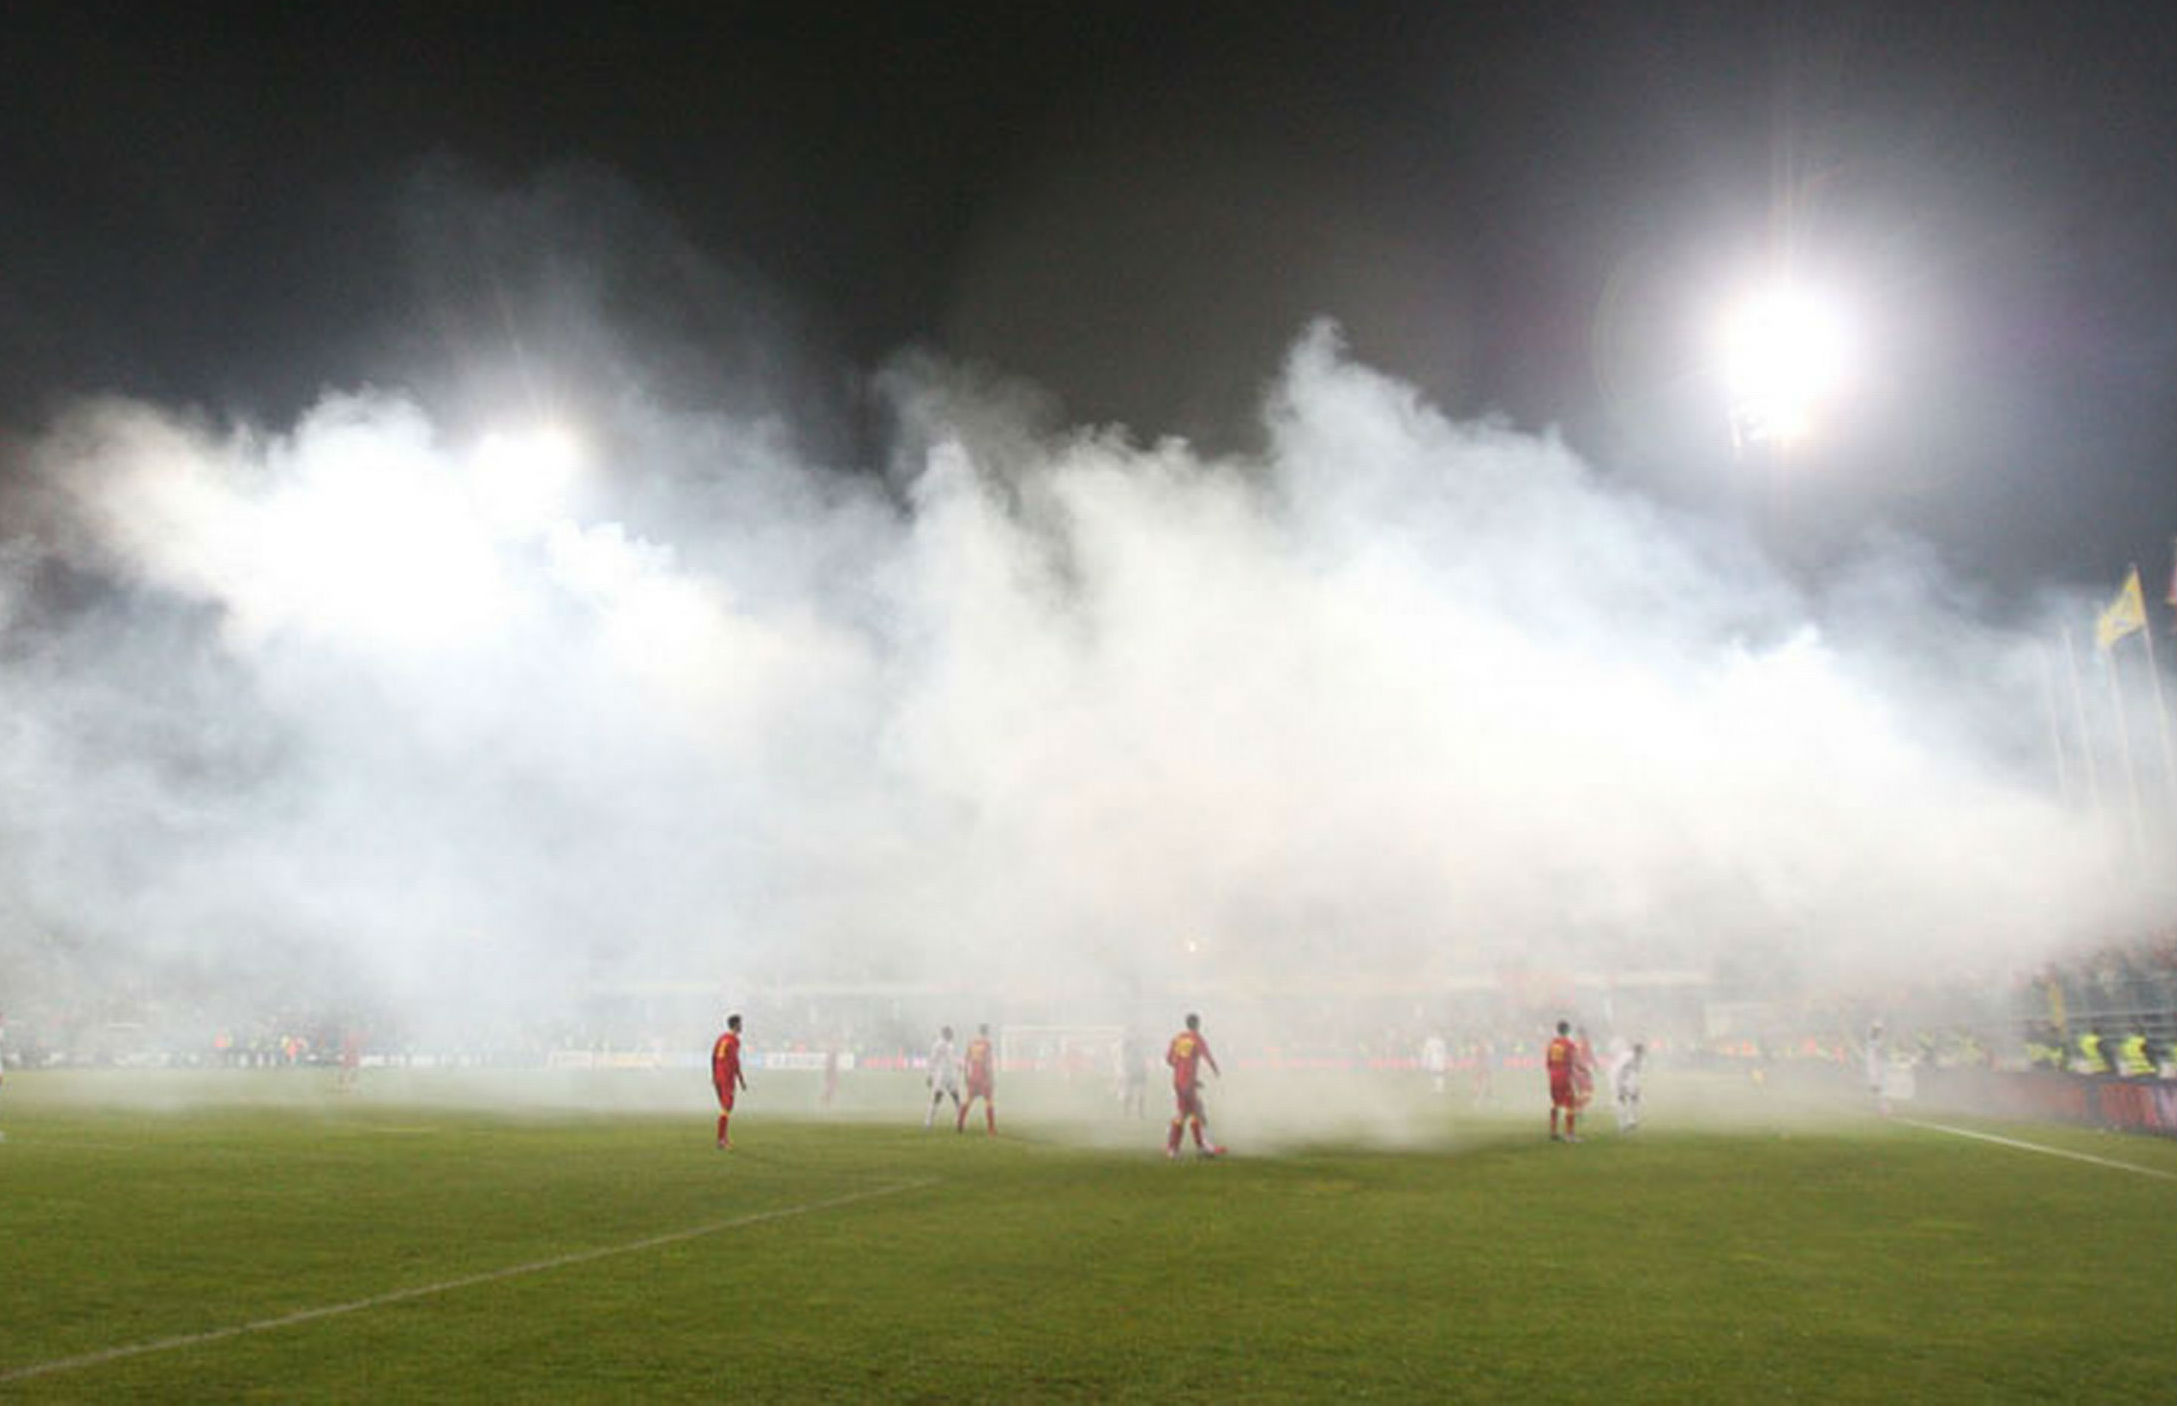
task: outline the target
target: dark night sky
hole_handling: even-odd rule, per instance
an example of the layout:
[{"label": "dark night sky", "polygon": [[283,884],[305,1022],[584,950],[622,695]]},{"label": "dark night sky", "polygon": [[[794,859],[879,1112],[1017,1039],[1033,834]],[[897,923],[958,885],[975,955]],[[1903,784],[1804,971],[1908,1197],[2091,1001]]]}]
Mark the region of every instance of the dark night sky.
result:
[{"label": "dark night sky", "polygon": [[710,368],[665,394],[784,401],[818,453],[846,463],[875,452],[855,385],[900,349],[918,345],[1035,380],[1079,419],[1244,445],[1252,406],[1288,342],[1316,315],[1340,319],[1359,358],[1408,379],[1449,411],[1562,430],[1608,477],[1696,509],[1744,497],[1696,335],[1724,282],[1784,241],[1869,313],[1870,371],[1850,421],[1789,470],[1792,551],[1815,559],[1889,525],[1929,539],[1966,574],[2015,590],[2045,579],[2111,587],[2129,558],[2160,581],[2177,504],[2177,11],[2133,5],[1040,4],[962,0],[948,5],[9,5],[0,35],[0,422],[20,441],[68,395],[104,391],[279,419],[328,386],[455,376],[469,351],[518,336],[555,386],[580,381],[586,352],[558,344],[531,295],[641,210],[643,286],[615,285],[607,306]]}]

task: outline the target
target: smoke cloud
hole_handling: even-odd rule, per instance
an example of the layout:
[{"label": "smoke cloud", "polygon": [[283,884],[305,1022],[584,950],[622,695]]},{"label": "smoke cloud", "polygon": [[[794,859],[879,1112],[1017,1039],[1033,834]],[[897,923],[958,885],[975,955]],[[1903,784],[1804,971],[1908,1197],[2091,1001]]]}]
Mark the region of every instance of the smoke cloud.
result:
[{"label": "smoke cloud", "polygon": [[1451,419],[1349,354],[1329,324],[1304,333],[1265,392],[1259,452],[1218,457],[1114,427],[1067,428],[1048,397],[926,356],[900,359],[878,383],[897,428],[886,478],[801,463],[778,418],[601,399],[559,440],[527,424],[474,438],[399,390],[331,393],[289,427],[234,424],[124,400],[83,404],[27,447],[0,560],[2,945],[27,967],[59,946],[116,974],[191,976],[244,992],[366,995],[413,1013],[555,1012],[602,986],[683,982],[730,996],[784,976],[847,986],[962,978],[1003,998],[1396,988],[1525,970],[1707,970],[1838,989],[2026,965],[2118,921],[2117,838],[2053,786],[2036,623],[1996,626],[1909,545],[1885,545],[1818,590],[1789,582],[1735,529],[1619,493],[1552,436]]}]

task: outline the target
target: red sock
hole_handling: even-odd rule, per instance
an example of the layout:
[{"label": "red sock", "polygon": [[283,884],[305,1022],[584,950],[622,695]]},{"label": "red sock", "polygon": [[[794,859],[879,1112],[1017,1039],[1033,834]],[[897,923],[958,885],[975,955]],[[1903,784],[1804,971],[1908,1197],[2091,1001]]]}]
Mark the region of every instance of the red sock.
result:
[{"label": "red sock", "polygon": [[716,1140],[720,1144],[727,1143],[730,1114],[721,1114],[718,1119]]}]

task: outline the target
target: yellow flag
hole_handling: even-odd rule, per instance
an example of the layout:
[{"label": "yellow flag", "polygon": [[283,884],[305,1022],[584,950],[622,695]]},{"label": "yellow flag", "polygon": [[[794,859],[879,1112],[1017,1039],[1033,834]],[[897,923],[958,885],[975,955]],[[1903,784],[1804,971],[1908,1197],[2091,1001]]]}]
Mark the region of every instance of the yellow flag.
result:
[{"label": "yellow flag", "polygon": [[2096,629],[2097,646],[2107,650],[2125,636],[2145,628],[2146,620],[2141,584],[2136,566],[2131,569],[2123,586],[2117,595],[2099,616]]}]

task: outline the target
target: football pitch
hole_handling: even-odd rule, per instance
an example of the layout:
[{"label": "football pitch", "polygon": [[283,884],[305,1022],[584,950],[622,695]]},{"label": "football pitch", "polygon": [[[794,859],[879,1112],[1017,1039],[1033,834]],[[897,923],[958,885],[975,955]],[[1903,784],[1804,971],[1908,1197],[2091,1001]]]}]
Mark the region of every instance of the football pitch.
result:
[{"label": "football pitch", "polygon": [[1249,1145],[1250,1122],[1235,1114],[1227,1160],[1166,1162],[1160,1115],[1128,1120],[1097,1096],[1008,1082],[999,1138],[921,1130],[922,1086],[908,1075],[856,1076],[844,1109],[818,1117],[813,1080],[759,1074],[728,1153],[715,1151],[702,1073],[508,1077],[368,1072],[362,1091],[334,1098],[327,1072],[10,1073],[0,1103],[0,1402],[2168,1402],[2177,1392],[2177,1143],[2044,1126],[2001,1125],[1924,1113],[1889,1121],[1729,1078],[1655,1073],[1644,1129],[1621,1138],[1599,1108],[1580,1146],[1547,1142],[1539,1087],[1509,1086],[1490,1110],[1400,1084],[1402,1141],[1349,1138],[1338,1115],[1364,1098],[1335,1079],[1274,1083],[1286,1130],[1319,1125],[1321,1144]]}]

